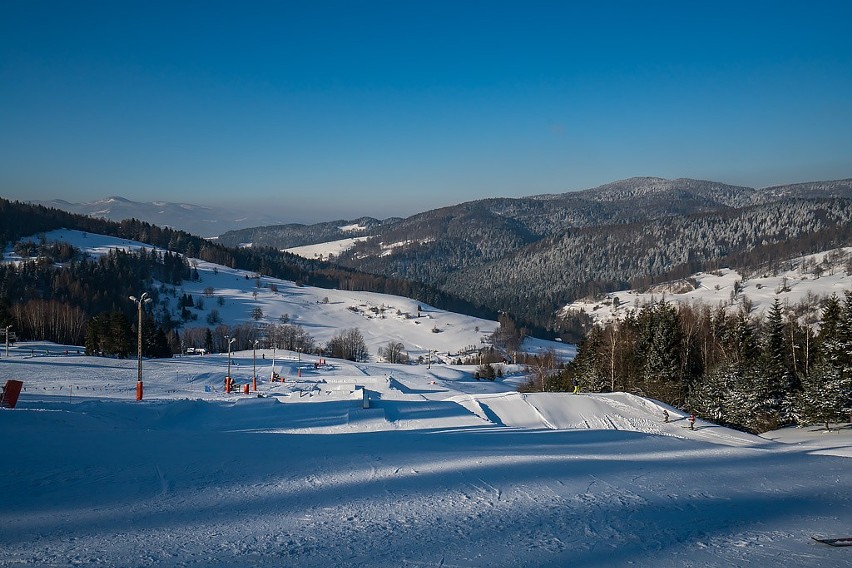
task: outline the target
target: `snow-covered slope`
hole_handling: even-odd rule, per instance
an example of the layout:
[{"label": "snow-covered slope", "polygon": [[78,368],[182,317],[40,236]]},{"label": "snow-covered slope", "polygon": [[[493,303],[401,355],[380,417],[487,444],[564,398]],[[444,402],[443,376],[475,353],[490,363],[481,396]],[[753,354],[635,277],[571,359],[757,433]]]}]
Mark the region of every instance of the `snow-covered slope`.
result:
[{"label": "snow-covered slope", "polygon": [[[259,307],[263,315],[257,323],[278,323],[285,314],[291,323],[301,325],[320,344],[324,344],[343,329],[357,328],[362,332],[369,352],[374,356],[391,341],[402,342],[413,359],[420,357],[428,358],[429,351],[437,352],[440,359],[456,355],[470,348],[479,350],[485,337],[497,328],[497,322],[448,312],[407,298],[366,292],[355,292],[300,286],[290,281],[261,277],[249,272],[230,268],[195,259],[189,259],[201,275],[198,281],[184,281],[177,291],[178,297],[185,293],[203,301],[203,309],[194,311],[198,317],[196,322],[187,322],[186,327],[206,326],[206,317],[215,309],[221,321],[229,324],[254,322],[251,311]],[[59,230],[45,234],[45,240],[67,242],[95,257],[106,253],[113,248],[132,250],[151,247],[142,243],[77,231]],[[546,342],[569,358],[573,348]],[[175,314],[178,308],[175,298],[165,307]],[[18,259],[7,252],[6,261],[13,262]]]},{"label": "snow-covered slope", "polygon": [[563,308],[563,313],[584,312],[592,316],[597,323],[604,323],[623,316],[630,309],[636,309],[652,301],[664,299],[673,302],[701,302],[712,307],[720,305],[733,309],[739,309],[745,305],[750,305],[752,313],[759,315],[769,308],[777,297],[783,305],[792,307],[811,297],[822,298],[837,294],[842,297],[845,291],[852,289],[852,277],[850,273],[852,248],[847,247],[794,259],[773,269],[759,270],[752,274],[744,274],[728,267],[711,273],[698,273],[687,279],[657,285],[646,291],[629,290],[611,293],[602,299],[574,301]]},{"label": "snow-covered slope", "polygon": [[[0,373],[25,381],[18,409],[0,409],[3,455],[0,467],[3,506],[0,510],[0,566],[327,566],[740,566],[852,566],[848,551],[812,542],[811,535],[847,534],[852,523],[851,430],[827,433],[796,431],[800,439],[785,445],[768,438],[790,438],[785,431],[760,438],[697,421],[695,432],[677,410],[632,395],[517,394],[511,380],[473,381],[470,367],[358,364],[288,353],[274,364],[286,382],[269,382],[272,352],[258,353],[258,393],[224,394],[225,354],[143,361],[145,400],[135,402],[136,361],[85,357],[69,346],[21,343],[0,360]],[[233,354],[234,377],[247,384],[256,359],[246,351]],[[663,422],[662,408],[668,408],[672,421]]]},{"label": "snow-covered slope", "polygon": [[295,247],[286,249],[287,252],[310,259],[316,258],[326,260],[333,256],[337,256],[353,247],[356,243],[367,239],[367,237],[352,237],[318,244]]}]

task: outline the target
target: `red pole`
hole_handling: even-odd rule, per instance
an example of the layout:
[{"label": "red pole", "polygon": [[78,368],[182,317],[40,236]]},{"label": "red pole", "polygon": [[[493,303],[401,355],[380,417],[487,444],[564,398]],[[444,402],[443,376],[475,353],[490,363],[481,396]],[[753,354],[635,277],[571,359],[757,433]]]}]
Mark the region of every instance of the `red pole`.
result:
[{"label": "red pole", "polygon": [[249,384],[247,383],[243,385],[243,393],[245,394],[249,394]]},{"label": "red pole", "polygon": [[231,379],[228,375],[225,378],[225,392],[230,394],[231,390]]},{"label": "red pole", "polygon": [[136,400],[140,402],[143,398],[143,381],[139,380],[141,381],[137,381],[136,390]]},{"label": "red pole", "polygon": [[256,376],[254,376],[252,382],[252,389],[255,393],[257,390],[257,380]]}]

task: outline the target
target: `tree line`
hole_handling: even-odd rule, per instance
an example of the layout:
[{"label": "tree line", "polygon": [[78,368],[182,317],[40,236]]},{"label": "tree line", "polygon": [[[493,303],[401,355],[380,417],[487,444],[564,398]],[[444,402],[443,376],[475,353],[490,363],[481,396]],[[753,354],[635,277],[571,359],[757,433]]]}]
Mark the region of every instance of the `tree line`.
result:
[{"label": "tree line", "polygon": [[820,302],[812,295],[795,306],[785,308],[777,298],[763,317],[756,317],[742,309],[734,313],[702,304],[673,304],[662,299],[628,312],[624,319],[593,328],[580,346],[576,358],[562,370],[548,372],[540,382],[530,381],[526,389],[568,391],[578,384],[586,391],[597,392],[625,391],[640,394],[698,414],[717,423],[759,433],[790,424],[825,423],[852,420],[852,292],[846,292],[842,300],[835,295]]}]

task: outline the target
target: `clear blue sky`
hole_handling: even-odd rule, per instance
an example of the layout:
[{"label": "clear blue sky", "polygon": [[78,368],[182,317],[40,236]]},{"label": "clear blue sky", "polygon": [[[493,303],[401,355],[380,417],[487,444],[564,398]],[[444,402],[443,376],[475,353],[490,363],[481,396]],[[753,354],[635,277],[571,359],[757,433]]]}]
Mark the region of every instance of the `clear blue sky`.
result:
[{"label": "clear blue sky", "polygon": [[632,176],[691,177],[759,187],[780,183],[852,177],[852,2],[716,1],[633,2],[371,1],[168,2],[4,0],[0,5],[0,197],[86,201],[115,194],[139,201],[162,200],[261,207],[287,221],[307,222],[345,217],[407,215],[426,209],[484,197],[533,195],[581,189]]}]

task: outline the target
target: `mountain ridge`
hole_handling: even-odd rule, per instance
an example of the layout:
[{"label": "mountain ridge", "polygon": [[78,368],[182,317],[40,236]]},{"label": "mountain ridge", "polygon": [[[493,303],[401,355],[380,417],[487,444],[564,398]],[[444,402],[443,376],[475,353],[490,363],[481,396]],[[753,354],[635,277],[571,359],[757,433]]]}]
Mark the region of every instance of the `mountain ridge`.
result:
[{"label": "mountain ridge", "polygon": [[50,207],[77,214],[116,221],[132,218],[160,226],[181,230],[204,237],[213,237],[223,232],[249,226],[259,220],[274,222],[275,218],[248,213],[230,208],[205,206],[196,204],[158,200],[149,202],[137,202],[121,196],[113,195],[98,200],[76,203],[62,199],[46,200],[30,200],[28,203]]}]

